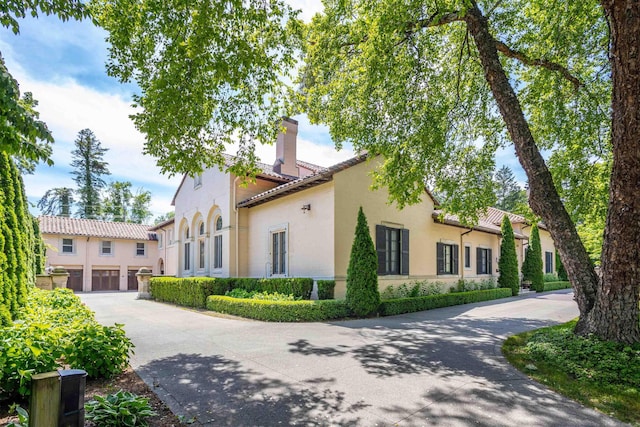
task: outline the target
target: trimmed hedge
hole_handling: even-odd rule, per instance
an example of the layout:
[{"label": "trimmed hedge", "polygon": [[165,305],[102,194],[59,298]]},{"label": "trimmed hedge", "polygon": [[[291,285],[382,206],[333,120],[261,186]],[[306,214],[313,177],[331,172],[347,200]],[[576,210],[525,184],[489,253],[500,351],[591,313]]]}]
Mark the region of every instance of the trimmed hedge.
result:
[{"label": "trimmed hedge", "polygon": [[318,300],[327,300],[334,299],[335,284],[335,280],[318,280],[317,282],[318,292]]},{"label": "trimmed hedge", "polygon": [[211,295],[223,295],[230,289],[228,281],[215,278],[201,277],[182,278],[166,277],[152,277],[150,280],[150,292],[153,298],[159,301],[167,302],[189,307],[200,308],[205,308],[206,304],[206,298]]},{"label": "trimmed hedge", "polygon": [[221,313],[230,314],[263,321],[286,322],[321,321],[349,317],[351,314],[344,300],[336,300],[314,301],[309,300],[291,301],[273,301],[235,298],[226,296],[209,296],[207,300],[207,309]]},{"label": "trimmed hedge", "polygon": [[207,297],[214,295],[223,295],[228,291],[238,288],[251,292],[251,291],[292,295],[296,298],[309,300],[313,286],[313,278],[271,278],[267,279],[247,278],[222,278],[200,277],[177,278],[173,277],[152,277],[150,281],[150,292],[152,296],[156,300],[194,308],[205,308]]},{"label": "trimmed hedge", "polygon": [[544,284],[543,291],[549,291],[572,288],[571,287],[571,283],[568,281],[557,281],[553,282],[545,282]]},{"label": "trimmed hedge", "polygon": [[385,316],[416,312],[426,310],[451,306],[486,301],[513,296],[511,288],[498,288],[496,289],[471,291],[465,292],[434,295],[412,298],[406,298],[383,300],[380,305],[379,310],[379,314]]}]

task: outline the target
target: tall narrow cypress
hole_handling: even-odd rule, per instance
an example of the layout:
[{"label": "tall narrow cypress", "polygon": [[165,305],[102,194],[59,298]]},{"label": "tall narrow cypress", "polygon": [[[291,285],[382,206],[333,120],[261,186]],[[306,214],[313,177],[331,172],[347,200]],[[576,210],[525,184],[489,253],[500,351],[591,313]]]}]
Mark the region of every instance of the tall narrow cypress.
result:
[{"label": "tall narrow cypress", "polygon": [[370,233],[366,218],[361,206],[358,215],[354,241],[352,246],[348,269],[346,283],[346,302],[350,309],[358,316],[365,316],[370,315],[376,312],[380,304],[380,296],[378,288],[378,277],[377,275],[378,263],[376,251]]},{"label": "tall narrow cypress", "polygon": [[4,248],[3,252],[6,257],[6,262],[4,265],[2,278],[3,284],[3,294],[5,306],[13,316],[16,313],[18,306],[16,285],[17,281],[17,265],[18,261],[17,248],[18,243],[15,235],[15,231],[17,227],[17,219],[15,213],[14,198],[14,188],[11,170],[11,161],[8,153],[0,152],[0,187],[3,191],[3,215],[1,219],[0,228],[4,238]]},{"label": "tall narrow cypress", "polygon": [[531,287],[538,292],[542,292],[544,285],[544,280],[541,245],[540,240],[538,227],[535,223],[532,227],[529,242],[529,246],[525,256],[525,260],[522,269],[523,279],[531,282]]},{"label": "tall narrow cypress", "polygon": [[504,215],[501,228],[502,234],[502,242],[500,247],[499,274],[498,283],[500,288],[511,288],[513,297],[519,294],[519,280],[517,256],[516,252],[514,232],[510,221],[507,215]]}]

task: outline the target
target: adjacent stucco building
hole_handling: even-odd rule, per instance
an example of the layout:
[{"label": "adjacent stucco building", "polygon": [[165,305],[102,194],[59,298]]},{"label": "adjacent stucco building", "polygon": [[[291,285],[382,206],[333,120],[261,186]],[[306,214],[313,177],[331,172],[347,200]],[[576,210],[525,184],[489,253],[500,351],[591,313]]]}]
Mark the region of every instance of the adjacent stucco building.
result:
[{"label": "adjacent stucco building", "polygon": [[46,267],[64,266],[70,274],[67,286],[75,291],[137,290],[136,272],[142,267],[150,268],[155,275],[160,273],[157,268],[158,250],[156,235],[145,225],[51,216],[40,216],[39,221],[40,228],[46,247]]}]

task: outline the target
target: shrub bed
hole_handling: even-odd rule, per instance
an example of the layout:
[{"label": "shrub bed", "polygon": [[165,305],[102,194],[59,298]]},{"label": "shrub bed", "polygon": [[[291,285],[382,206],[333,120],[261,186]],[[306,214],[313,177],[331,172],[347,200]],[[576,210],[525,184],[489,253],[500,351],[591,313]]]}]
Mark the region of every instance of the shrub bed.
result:
[{"label": "shrub bed", "polygon": [[402,314],[432,309],[464,304],[491,300],[513,296],[511,288],[496,288],[498,289],[480,290],[465,292],[434,295],[412,298],[406,298],[383,300],[380,305],[379,310],[379,314],[384,316]]},{"label": "shrub bed", "polygon": [[247,278],[222,278],[200,277],[181,278],[169,277],[152,277],[150,281],[150,294],[156,300],[194,308],[205,308],[207,299],[210,295],[223,295],[234,289],[242,289],[248,292],[278,293],[288,295],[292,295],[297,299],[309,299],[313,286],[313,278],[271,278],[267,279]]},{"label": "shrub bed", "polygon": [[128,365],[130,349],[134,346],[125,335],[121,324],[110,327],[103,326],[95,321],[93,314],[70,289],[57,289],[53,291],[43,291],[33,287],[29,292],[26,305],[17,312],[18,320],[10,326],[0,328],[0,400],[18,395],[26,396],[30,394],[31,377],[35,374],[52,371],[67,366],[76,369],[84,369],[90,378],[108,378],[120,373]]},{"label": "shrub bed", "polygon": [[543,287],[543,291],[549,291],[572,288],[571,287],[571,283],[568,281],[557,281],[553,282],[545,282]]},{"label": "shrub bed", "polygon": [[227,296],[210,296],[207,300],[207,309],[221,313],[230,314],[258,320],[281,322],[320,321],[349,317],[351,313],[343,300],[335,300],[313,301],[308,300],[290,301],[276,301],[234,298]]},{"label": "shrub bed", "polygon": [[150,293],[153,298],[159,301],[167,302],[189,307],[200,308],[205,308],[206,302],[206,298],[211,295],[223,295],[230,289],[228,280],[204,277],[185,278],[163,277],[152,277],[150,281]]},{"label": "shrub bed", "polygon": [[334,299],[335,295],[335,280],[317,280],[318,294],[318,300],[327,300]]}]

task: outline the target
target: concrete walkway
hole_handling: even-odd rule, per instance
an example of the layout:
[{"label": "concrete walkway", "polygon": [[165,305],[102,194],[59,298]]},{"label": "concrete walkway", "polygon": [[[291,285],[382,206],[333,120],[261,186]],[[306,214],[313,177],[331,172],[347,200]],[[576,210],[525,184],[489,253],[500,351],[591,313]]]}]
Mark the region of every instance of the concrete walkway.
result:
[{"label": "concrete walkway", "polygon": [[509,365],[500,353],[500,344],[510,334],[570,320],[578,315],[570,291],[559,291],[384,318],[326,323],[267,323],[212,315],[145,300],[136,300],[137,293],[94,293],[81,295],[82,300],[96,312],[97,319],[104,324],[124,323],[126,332],[136,345],[131,365],[176,414],[196,418],[200,425],[219,426],[327,425],[336,426],[613,426],[623,424],[565,398],[528,379]]}]

